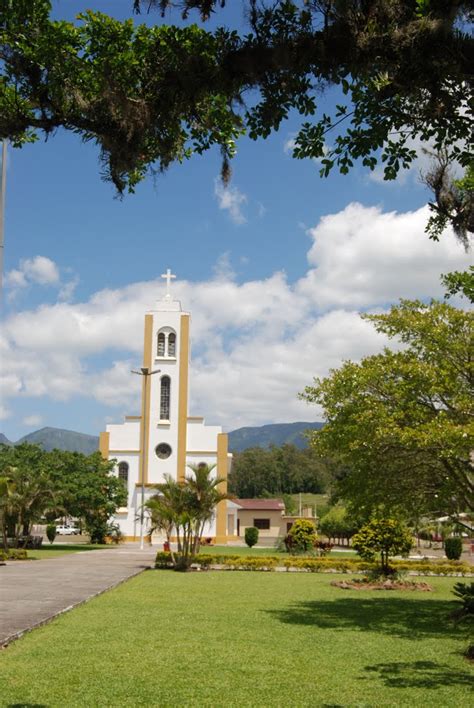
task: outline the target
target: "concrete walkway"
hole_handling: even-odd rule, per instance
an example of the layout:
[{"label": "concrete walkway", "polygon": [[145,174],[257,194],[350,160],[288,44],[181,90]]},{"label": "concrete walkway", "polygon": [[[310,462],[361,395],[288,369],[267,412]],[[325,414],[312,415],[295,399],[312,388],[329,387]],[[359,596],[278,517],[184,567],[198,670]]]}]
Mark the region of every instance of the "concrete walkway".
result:
[{"label": "concrete walkway", "polygon": [[130,544],[119,548],[69,553],[56,558],[33,561],[19,561],[9,562],[0,568],[0,648],[25,632],[48,621],[55,616],[118,584],[152,566],[157,547],[147,547],[141,552],[137,545]]}]

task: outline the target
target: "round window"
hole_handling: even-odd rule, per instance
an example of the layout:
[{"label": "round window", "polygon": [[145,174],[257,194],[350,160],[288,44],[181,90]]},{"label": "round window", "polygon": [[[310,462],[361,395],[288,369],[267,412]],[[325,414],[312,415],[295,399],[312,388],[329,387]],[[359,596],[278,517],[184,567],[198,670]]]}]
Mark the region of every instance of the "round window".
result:
[{"label": "round window", "polygon": [[170,445],[166,443],[161,443],[156,446],[155,451],[156,454],[158,458],[162,459],[166,459],[171,455],[172,451],[172,449]]}]

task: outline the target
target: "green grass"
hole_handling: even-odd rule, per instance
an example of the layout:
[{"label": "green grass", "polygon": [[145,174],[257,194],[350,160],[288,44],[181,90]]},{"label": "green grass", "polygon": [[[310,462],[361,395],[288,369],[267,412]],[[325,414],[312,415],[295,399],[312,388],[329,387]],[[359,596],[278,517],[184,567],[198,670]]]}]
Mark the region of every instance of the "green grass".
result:
[{"label": "green grass", "polygon": [[28,558],[37,560],[57,557],[69,553],[94,550],[114,548],[116,546],[92,544],[43,544],[42,548],[33,550],[27,550]]},{"label": "green grass", "polygon": [[[325,514],[329,508],[329,496],[325,494],[301,493],[302,507],[310,506],[315,510],[319,518]],[[300,493],[290,495],[294,501],[296,513],[299,513]]]},{"label": "green grass", "polygon": [[233,572],[175,573],[171,571],[149,571],[23,637],[0,653],[0,705],[52,706],[300,706],[468,706],[472,671],[461,654],[467,643],[466,635],[446,618],[455,606],[450,592],[455,579],[431,578],[435,593],[368,592],[344,591],[329,586],[333,576],[306,574]]}]

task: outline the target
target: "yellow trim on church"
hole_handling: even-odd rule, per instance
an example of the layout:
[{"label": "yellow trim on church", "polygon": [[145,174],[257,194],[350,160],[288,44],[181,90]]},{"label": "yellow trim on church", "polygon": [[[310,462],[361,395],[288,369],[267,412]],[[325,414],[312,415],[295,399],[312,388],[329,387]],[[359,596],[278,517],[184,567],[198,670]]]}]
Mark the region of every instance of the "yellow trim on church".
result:
[{"label": "yellow trim on church", "polygon": [[104,459],[108,459],[109,455],[110,433],[108,432],[100,432],[99,439],[99,450],[101,455]]},{"label": "yellow trim on church", "polygon": [[188,380],[189,358],[189,314],[182,314],[180,324],[179,368],[179,388],[178,411],[177,454],[177,481],[184,481],[186,465],[187,410],[188,402]]},{"label": "yellow trim on church", "polygon": [[[139,471],[139,482],[148,482],[148,450],[149,430],[144,430],[144,421],[147,421],[148,429],[150,425],[150,376],[142,376],[142,412],[140,418],[140,448]],[[145,367],[151,368],[152,358],[153,314],[146,314],[144,326],[144,342],[143,365]],[[144,480],[142,480],[142,470],[144,470]],[[146,402],[146,412],[145,409],[145,400]]]},{"label": "yellow trim on church", "polygon": [[[227,477],[228,443],[228,433],[219,433],[217,437],[217,477],[223,480],[219,485],[219,491],[227,493]],[[223,500],[217,505],[216,516],[216,542],[219,542],[227,536],[227,501]]]}]

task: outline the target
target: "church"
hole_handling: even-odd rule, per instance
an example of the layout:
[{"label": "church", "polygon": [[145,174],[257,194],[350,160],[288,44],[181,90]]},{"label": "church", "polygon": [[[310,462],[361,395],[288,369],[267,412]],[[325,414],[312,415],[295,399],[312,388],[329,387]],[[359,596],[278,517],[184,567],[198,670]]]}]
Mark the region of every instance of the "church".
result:
[{"label": "church", "polygon": [[[192,473],[187,465],[204,463],[215,466],[214,474],[223,480],[221,487],[225,492],[227,478],[233,456],[228,452],[228,437],[219,426],[207,426],[202,417],[188,414],[188,400],[190,352],[190,314],[181,310],[181,303],[173,298],[170,291],[171,281],[175,276],[168,270],[162,277],[166,280],[166,293],[153,310],[146,312],[144,321],[143,365],[140,370],[131,373],[139,374],[141,381],[141,414],[126,416],[123,424],[110,424],[100,435],[100,452],[105,459],[116,460],[113,473],[122,479],[128,491],[128,505],[117,510],[112,521],[118,524],[127,541],[140,540],[142,531],[141,518],[142,503],[156,493],[153,485],[164,481],[165,473],[180,481]],[[236,533],[236,505],[229,501],[223,501],[217,506],[214,519],[204,533],[218,543],[224,543]]]}]

